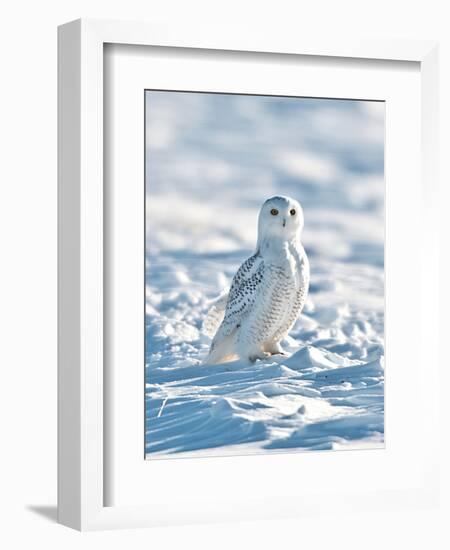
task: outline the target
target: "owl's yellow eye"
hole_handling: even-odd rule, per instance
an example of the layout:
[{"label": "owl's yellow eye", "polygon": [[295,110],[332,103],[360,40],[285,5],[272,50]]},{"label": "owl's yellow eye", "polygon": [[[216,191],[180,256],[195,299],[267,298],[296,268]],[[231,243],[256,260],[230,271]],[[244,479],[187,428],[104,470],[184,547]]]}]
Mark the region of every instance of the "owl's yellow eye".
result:
[{"label": "owl's yellow eye", "polygon": [[274,209],[271,209],[270,213],[274,216],[278,215],[279,211],[277,209],[273,208]]},{"label": "owl's yellow eye", "polygon": [[292,209],[291,208],[290,213],[292,216],[296,214],[296,210],[295,209]]}]

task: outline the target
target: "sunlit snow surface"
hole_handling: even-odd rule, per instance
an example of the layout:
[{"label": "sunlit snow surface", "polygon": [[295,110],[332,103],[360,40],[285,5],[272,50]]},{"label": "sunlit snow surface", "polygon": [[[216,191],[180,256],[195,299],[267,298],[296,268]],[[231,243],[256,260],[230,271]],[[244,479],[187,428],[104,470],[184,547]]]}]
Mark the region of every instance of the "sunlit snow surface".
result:
[{"label": "sunlit snow surface", "polygon": [[[146,92],[146,444],[147,458],[237,454],[278,451],[371,448],[384,446],[384,175],[384,104],[373,102],[161,92]],[[256,219],[261,202],[275,194],[287,194],[302,202],[306,218],[302,239],[311,263],[311,286],[307,304],[284,345],[290,354],[251,364],[242,361],[212,366],[202,365],[211,340],[202,330],[202,323],[213,299],[228,285],[241,262],[253,253],[256,240]]]}]

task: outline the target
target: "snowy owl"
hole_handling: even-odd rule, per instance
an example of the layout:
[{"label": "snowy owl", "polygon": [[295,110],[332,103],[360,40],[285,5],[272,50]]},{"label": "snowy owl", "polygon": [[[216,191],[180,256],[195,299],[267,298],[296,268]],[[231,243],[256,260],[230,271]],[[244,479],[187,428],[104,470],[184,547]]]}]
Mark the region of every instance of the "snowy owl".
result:
[{"label": "snowy owl", "polygon": [[209,364],[222,363],[239,358],[254,361],[276,354],[284,354],[280,342],[286,337],[304,306],[309,286],[309,262],[300,240],[300,236],[304,222],[302,207],[296,200],[286,196],[274,196],[266,201],[260,209],[258,221],[258,235],[255,253],[241,265],[234,277],[228,294],[221,297],[213,307],[209,317],[209,326],[217,330],[211,344],[209,355],[205,361]]}]

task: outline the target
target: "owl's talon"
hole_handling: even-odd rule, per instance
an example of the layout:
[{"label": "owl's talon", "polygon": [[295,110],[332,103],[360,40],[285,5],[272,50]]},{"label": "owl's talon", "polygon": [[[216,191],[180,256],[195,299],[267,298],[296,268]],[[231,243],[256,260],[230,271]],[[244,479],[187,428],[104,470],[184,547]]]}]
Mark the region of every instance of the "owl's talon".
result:
[{"label": "owl's talon", "polygon": [[270,355],[287,355],[283,348],[282,348],[280,344],[272,344],[266,346],[265,349]]}]

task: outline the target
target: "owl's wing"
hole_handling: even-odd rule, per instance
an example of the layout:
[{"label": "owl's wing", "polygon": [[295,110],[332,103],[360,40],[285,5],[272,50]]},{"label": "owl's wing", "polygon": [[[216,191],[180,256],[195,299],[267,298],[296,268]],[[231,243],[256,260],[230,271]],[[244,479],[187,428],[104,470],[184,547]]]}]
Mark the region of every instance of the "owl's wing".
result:
[{"label": "owl's wing", "polygon": [[245,314],[254,303],[262,281],[264,273],[264,262],[259,253],[257,253],[246,260],[241,266],[234,277],[232,282],[227,301],[223,320],[213,340],[211,347],[211,352],[223,338],[229,336],[239,326],[242,319]]}]

